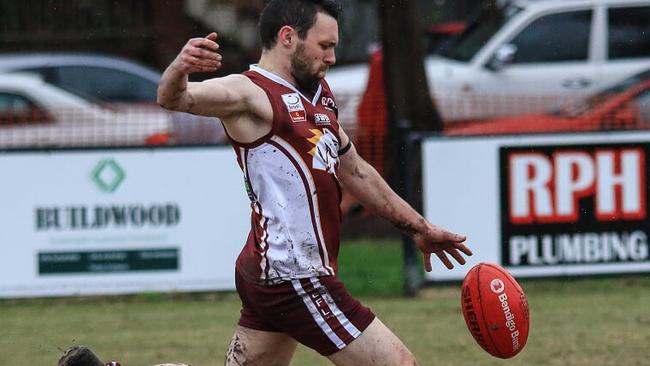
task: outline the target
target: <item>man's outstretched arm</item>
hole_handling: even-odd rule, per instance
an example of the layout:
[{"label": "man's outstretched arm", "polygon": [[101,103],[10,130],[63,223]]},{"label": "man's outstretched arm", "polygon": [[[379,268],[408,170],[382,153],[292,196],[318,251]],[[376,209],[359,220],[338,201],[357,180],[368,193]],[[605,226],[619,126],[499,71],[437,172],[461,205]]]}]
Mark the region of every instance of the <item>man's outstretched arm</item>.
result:
[{"label": "man's outstretched arm", "polygon": [[212,79],[202,82],[188,82],[188,76],[193,73],[204,73],[217,71],[222,66],[222,56],[218,53],[217,34],[213,32],[203,38],[193,38],[188,41],[177,56],[163,73],[158,87],[157,96],[157,103],[167,109],[207,116],[224,117],[236,113],[245,111],[249,107],[247,103],[250,97],[250,90],[248,81],[243,75],[231,75],[221,78]]},{"label": "man's outstretched arm", "polygon": [[[358,155],[353,145],[347,152],[340,157],[340,165],[338,171],[338,176],[343,188],[355,197],[365,207],[374,213],[388,220],[408,235],[412,237],[418,247],[423,253],[425,269],[429,273],[432,269],[430,254],[434,253],[448,269],[452,269],[453,265],[447,255],[451,255],[460,265],[465,264],[464,254],[468,256],[473,254],[465,244],[465,237],[451,232],[441,227],[431,224],[415,210],[409,204],[396,194],[373,167]],[[349,140],[345,133],[341,132],[344,147]]]}]

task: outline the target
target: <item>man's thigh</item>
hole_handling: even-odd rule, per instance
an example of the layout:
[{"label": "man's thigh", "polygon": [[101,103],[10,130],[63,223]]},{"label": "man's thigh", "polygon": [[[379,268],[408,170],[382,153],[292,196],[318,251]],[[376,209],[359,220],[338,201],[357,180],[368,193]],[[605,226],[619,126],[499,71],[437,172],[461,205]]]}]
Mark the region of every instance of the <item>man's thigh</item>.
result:
[{"label": "man's thigh", "polygon": [[246,328],[269,332],[281,332],[325,356],[333,354],[352,342],[364,331],[374,318],[374,314],[349,294],[340,280],[333,276],[298,279],[274,285],[266,286],[247,282],[236,273],[236,280],[238,292],[242,300],[242,310],[239,325]]},{"label": "man's thigh", "polygon": [[271,332],[256,330],[240,326],[237,326],[225,357],[225,366],[243,365],[252,366],[285,366],[289,365],[297,346],[297,342],[286,334],[278,332]]},{"label": "man's thigh", "polygon": [[414,366],[418,365],[416,359],[408,349],[394,333],[389,329],[376,317],[372,322],[359,337],[346,347],[328,357],[333,363],[339,366],[367,366],[371,365],[376,366]]}]

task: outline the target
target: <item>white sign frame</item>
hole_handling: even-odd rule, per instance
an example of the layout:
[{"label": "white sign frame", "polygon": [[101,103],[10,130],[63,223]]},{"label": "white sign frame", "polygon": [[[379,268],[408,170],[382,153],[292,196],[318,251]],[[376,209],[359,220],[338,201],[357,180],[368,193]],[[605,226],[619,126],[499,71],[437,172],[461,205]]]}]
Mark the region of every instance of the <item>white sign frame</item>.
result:
[{"label": "white sign frame", "polygon": [[[551,146],[632,143],[647,144],[650,139],[650,132],[644,131],[614,132],[467,137],[428,137],[422,141],[423,181],[423,203],[425,217],[432,222],[459,233],[467,235],[467,242],[474,252],[465,266],[457,266],[452,270],[448,270],[440,264],[434,265],[434,270],[424,276],[427,281],[451,281],[462,280],[469,269],[480,262],[490,262],[501,264],[501,218],[499,148],[504,147]],[[529,267],[505,267],[514,275],[520,277],[545,277],[635,273],[650,272],[650,261],[632,263],[570,264]]]},{"label": "white sign frame", "polygon": [[[0,246],[0,298],[114,294],[168,291],[200,291],[233,290],[235,260],[245,242],[250,226],[250,204],[245,192],[242,175],[231,148],[227,146],[202,146],[110,149],[29,150],[0,152]],[[91,271],[73,271],[66,273],[46,273],[40,256],[44,253],[117,253],[118,257],[129,251],[154,251],[164,249],[175,249],[178,254],[172,267],[156,270],[122,270],[107,261],[108,267],[95,265]],[[93,228],[90,222],[97,207],[172,207],[179,217],[170,218],[168,225],[134,223]],[[47,211],[57,212],[59,227],[44,225],[43,218],[37,215]],[[87,222],[84,228],[77,219],[73,225],[69,214],[75,207],[85,211]],[[97,172],[101,164],[118,166]],[[104,185],[97,182],[97,176],[104,180]]]}]

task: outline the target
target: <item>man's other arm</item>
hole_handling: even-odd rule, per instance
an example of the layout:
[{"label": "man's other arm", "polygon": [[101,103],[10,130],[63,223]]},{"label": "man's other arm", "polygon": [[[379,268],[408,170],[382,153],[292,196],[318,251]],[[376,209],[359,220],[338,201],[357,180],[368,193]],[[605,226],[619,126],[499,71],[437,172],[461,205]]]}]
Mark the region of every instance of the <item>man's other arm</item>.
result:
[{"label": "man's other arm", "polygon": [[[371,165],[358,155],[353,145],[340,159],[340,164],[337,175],[344,189],[354,196],[365,207],[374,213],[388,220],[408,235],[412,237],[418,247],[423,253],[425,268],[428,272],[432,270],[430,258],[431,253],[436,254],[443,264],[450,269],[454,267],[447,254],[451,255],[460,265],[465,264],[465,260],[461,253],[469,256],[473,254],[465,244],[465,237],[451,232],[441,227],[431,224],[406,202],[394,192],[386,182]],[[341,130],[342,147],[346,145],[350,138]]]}]

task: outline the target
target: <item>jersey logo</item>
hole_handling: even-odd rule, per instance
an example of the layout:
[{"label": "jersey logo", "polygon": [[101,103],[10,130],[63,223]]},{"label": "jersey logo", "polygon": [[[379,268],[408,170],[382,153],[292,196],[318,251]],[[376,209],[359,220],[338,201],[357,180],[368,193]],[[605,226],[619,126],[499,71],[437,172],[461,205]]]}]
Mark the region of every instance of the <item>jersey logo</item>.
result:
[{"label": "jersey logo", "polygon": [[282,99],[286,106],[289,113],[291,119],[293,123],[300,122],[304,122],[307,120],[306,115],[306,111],[303,105],[300,97],[298,93],[290,93],[288,94],[283,94]]},{"label": "jersey logo", "polygon": [[330,125],[331,123],[330,119],[329,118],[326,114],[318,113],[314,113],[314,119],[315,123],[317,126],[321,126]]},{"label": "jersey logo", "polygon": [[320,130],[318,129],[309,129],[315,135],[307,140],[316,146],[308,152],[313,156],[312,168],[326,171],[331,174],[336,175],[336,169],[339,163],[338,154],[340,143],[334,134],[327,129]]},{"label": "jersey logo", "polygon": [[327,108],[331,110],[336,110],[337,108],[337,106],[333,98],[331,97],[325,97],[325,96],[321,98],[321,104]]}]

